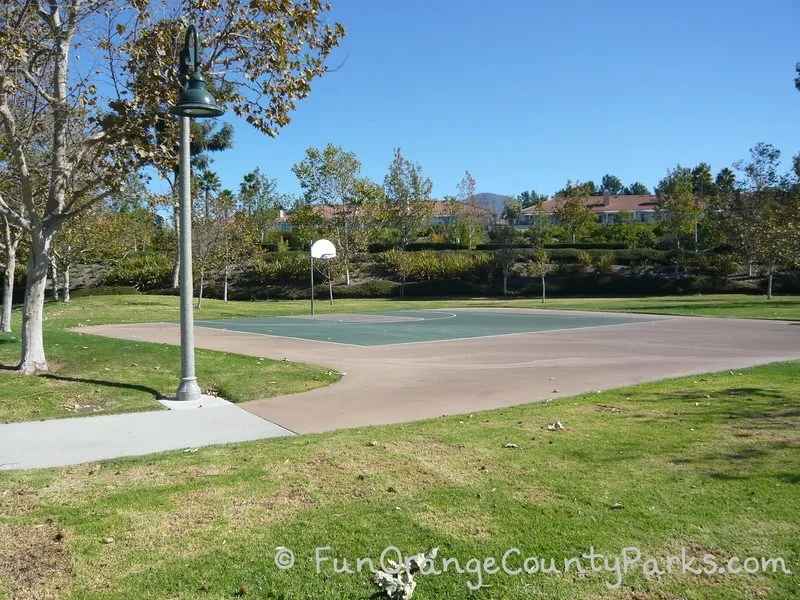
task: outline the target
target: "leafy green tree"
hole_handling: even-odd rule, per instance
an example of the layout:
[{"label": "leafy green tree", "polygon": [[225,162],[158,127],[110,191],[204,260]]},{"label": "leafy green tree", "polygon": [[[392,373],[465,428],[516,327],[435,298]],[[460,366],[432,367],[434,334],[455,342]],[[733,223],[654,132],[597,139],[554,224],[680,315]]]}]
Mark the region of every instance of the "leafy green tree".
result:
[{"label": "leafy green tree", "polygon": [[607,190],[610,194],[615,195],[622,194],[624,187],[620,179],[612,174],[607,174],[602,177],[601,183],[601,191]]},{"label": "leafy green tree", "polygon": [[751,157],[749,162],[743,160],[734,163],[734,167],[742,173],[745,180],[743,184],[744,188],[752,192],[757,192],[769,188],[775,188],[779,185],[780,151],[770,144],[760,142],[750,150]]},{"label": "leafy green tree", "polygon": [[528,274],[532,276],[536,276],[540,277],[542,291],[541,302],[545,304],[546,298],[546,277],[550,269],[549,259],[546,249],[538,248],[528,262],[525,268]]},{"label": "leafy green tree", "polygon": [[505,200],[503,210],[502,217],[507,220],[510,225],[514,225],[521,216],[523,207],[521,202],[516,198],[510,196]]},{"label": "leafy green tree", "polygon": [[289,213],[289,219],[292,226],[293,234],[300,245],[305,248],[309,247],[311,243],[320,237],[320,233],[324,225],[322,217],[308,204],[303,199],[298,199]]},{"label": "leafy green tree", "polygon": [[780,166],[780,152],[770,145],[761,143],[751,149],[750,161],[739,161],[735,164],[742,174],[742,179],[736,189],[715,196],[710,214],[711,222],[720,237],[733,247],[738,255],[748,262],[757,264],[767,276],[767,297],[772,299],[773,277],[779,269],[794,269],[800,267],[800,237],[797,233],[800,229],[800,198],[796,176],[778,174]]},{"label": "leafy green tree", "polygon": [[509,225],[502,225],[497,227],[493,230],[492,235],[497,247],[493,252],[495,260],[502,275],[503,281],[503,294],[508,295],[508,278],[518,258],[519,254],[518,245],[521,240],[519,232]]},{"label": "leafy green tree", "polygon": [[357,159],[354,153],[345,151],[340,147],[328,144],[323,150],[308,147],[304,159],[292,167],[304,192],[306,203],[327,206],[329,209],[325,219],[327,232],[337,247],[337,256],[344,269],[347,284],[349,285],[351,263],[355,255],[366,247],[368,236],[366,216],[363,206],[363,198],[359,191],[359,185],[361,164]]},{"label": "leafy green tree", "polygon": [[428,221],[430,214],[432,184],[431,180],[423,175],[421,165],[410,161],[402,156],[400,148],[395,148],[394,157],[384,181],[384,191],[385,199],[383,213],[390,228],[397,232],[399,244],[403,249],[415,239],[421,229]]},{"label": "leafy green tree", "polygon": [[554,228],[551,215],[543,210],[536,210],[529,213],[530,221],[530,225],[527,232],[527,236],[531,244],[536,248],[543,248],[547,245],[552,243],[554,238]]},{"label": "leafy green tree", "polygon": [[695,196],[691,169],[679,166],[669,171],[665,177],[660,181],[656,189],[657,193],[657,209],[662,217],[662,222],[666,230],[673,239],[679,251],[683,248],[683,238],[695,231],[695,250],[697,250],[697,222],[700,215],[700,208]]},{"label": "leafy green tree", "polygon": [[649,195],[650,191],[648,187],[642,183],[637,181],[629,186],[625,187],[622,193],[625,195]]},{"label": "leafy green tree", "polygon": [[277,181],[270,178],[257,167],[251,172],[245,174],[239,188],[239,192],[237,196],[237,201],[243,212],[239,219],[246,219],[252,229],[258,233],[258,241],[263,244],[266,232],[275,227],[283,206],[289,204],[289,199],[277,192]]},{"label": "leafy green tree", "polygon": [[589,233],[596,226],[597,220],[596,216],[591,209],[587,206],[590,194],[590,186],[577,182],[573,185],[569,180],[565,189],[566,193],[562,198],[555,210],[554,215],[559,224],[564,227],[571,237],[572,243],[576,242],[578,238]]}]

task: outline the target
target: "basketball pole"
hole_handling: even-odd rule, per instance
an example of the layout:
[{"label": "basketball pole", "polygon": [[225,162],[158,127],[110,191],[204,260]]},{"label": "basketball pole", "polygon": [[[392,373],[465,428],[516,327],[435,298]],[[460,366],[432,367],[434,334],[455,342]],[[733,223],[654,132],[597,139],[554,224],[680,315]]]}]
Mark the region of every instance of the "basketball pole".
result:
[{"label": "basketball pole", "polygon": [[310,254],[310,272],[311,294],[311,314],[313,317],[315,313],[314,310],[314,259],[313,254]]}]

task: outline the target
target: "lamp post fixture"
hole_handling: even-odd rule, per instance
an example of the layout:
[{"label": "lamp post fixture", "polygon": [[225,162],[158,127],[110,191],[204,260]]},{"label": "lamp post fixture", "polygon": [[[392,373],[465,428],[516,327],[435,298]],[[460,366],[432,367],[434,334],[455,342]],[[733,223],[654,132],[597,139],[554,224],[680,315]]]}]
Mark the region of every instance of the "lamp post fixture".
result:
[{"label": "lamp post fixture", "polygon": [[192,220],[190,144],[190,128],[191,118],[203,118],[218,117],[224,113],[207,89],[205,81],[199,71],[200,57],[200,43],[194,24],[188,26],[185,37],[184,46],[180,53],[179,75],[183,88],[177,105],[170,109],[170,113],[180,117],[180,182],[179,213],[180,247],[179,257],[180,265],[180,284],[181,380],[176,393],[176,399],[182,401],[199,400],[202,394],[195,375],[195,362],[193,320],[193,292],[191,228]]}]

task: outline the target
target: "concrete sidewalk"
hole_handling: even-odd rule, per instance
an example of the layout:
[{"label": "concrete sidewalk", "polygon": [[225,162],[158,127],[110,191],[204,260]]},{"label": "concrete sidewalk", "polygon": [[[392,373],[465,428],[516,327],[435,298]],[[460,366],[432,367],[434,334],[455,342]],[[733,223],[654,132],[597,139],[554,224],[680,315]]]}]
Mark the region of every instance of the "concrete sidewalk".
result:
[{"label": "concrete sidewalk", "polygon": [[189,448],[293,435],[291,431],[259,417],[223,400],[206,397],[197,405],[162,402],[172,410],[17,423],[0,425],[0,470],[28,469],[70,465]]}]

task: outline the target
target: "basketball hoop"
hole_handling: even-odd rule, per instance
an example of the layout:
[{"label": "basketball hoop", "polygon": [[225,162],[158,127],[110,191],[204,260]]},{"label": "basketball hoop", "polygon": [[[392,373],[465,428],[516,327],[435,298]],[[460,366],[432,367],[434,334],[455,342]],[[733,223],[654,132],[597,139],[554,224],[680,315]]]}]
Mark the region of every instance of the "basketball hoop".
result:
[{"label": "basketball hoop", "polygon": [[310,250],[311,254],[311,258],[322,259],[330,259],[336,257],[336,249],[333,243],[328,240],[320,239],[313,243]]}]

